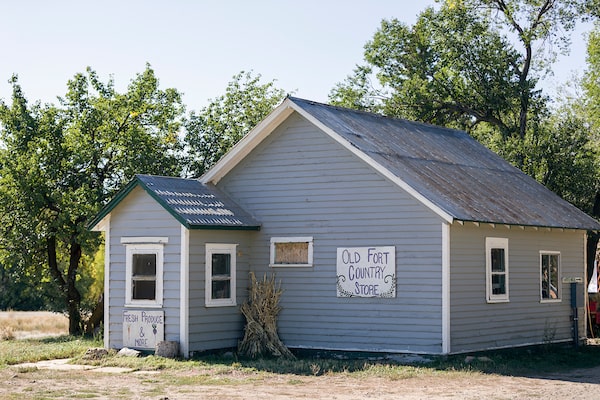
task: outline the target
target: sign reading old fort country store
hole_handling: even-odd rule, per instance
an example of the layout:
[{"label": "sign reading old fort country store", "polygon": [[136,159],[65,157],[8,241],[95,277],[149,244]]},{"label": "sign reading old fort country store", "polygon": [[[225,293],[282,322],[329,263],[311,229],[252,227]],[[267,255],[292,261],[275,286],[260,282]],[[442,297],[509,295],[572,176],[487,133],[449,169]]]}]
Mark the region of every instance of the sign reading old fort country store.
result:
[{"label": "sign reading old fort country store", "polygon": [[337,297],[369,297],[392,298],[396,297],[396,283],[395,246],[384,246],[382,247],[367,247],[337,248]]}]

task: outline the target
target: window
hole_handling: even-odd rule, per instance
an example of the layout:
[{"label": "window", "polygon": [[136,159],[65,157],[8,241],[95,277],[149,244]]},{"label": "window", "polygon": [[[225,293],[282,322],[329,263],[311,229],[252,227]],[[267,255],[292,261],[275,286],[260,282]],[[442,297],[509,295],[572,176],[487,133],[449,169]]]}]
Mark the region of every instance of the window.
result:
[{"label": "window", "polygon": [[312,267],[313,263],[313,237],[271,237],[270,254],[270,267]]},{"label": "window", "polygon": [[135,244],[126,244],[126,274],[127,278],[126,285],[126,297],[128,305],[143,306],[162,306],[162,281],[163,259],[163,245],[158,243],[148,244]]},{"label": "window", "polygon": [[540,254],[540,267],[541,272],[540,276],[541,290],[541,300],[544,301],[561,300],[561,290],[559,282],[560,268],[560,252],[550,252],[542,251]]},{"label": "window", "polygon": [[206,271],[205,302],[206,306],[214,307],[215,306],[229,306],[236,305],[236,244],[206,244]]},{"label": "window", "polygon": [[486,289],[488,302],[505,302],[509,300],[509,272],[508,239],[504,238],[486,238]]}]

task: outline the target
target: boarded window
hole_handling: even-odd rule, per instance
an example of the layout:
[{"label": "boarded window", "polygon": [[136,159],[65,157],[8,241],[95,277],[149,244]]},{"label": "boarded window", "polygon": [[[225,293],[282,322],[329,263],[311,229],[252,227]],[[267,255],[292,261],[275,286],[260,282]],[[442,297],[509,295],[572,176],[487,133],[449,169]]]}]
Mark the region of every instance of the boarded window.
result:
[{"label": "boarded window", "polygon": [[308,242],[296,243],[275,243],[275,264],[308,264]]},{"label": "boarded window", "polygon": [[313,242],[312,237],[275,237],[271,239],[270,262],[270,266],[275,267],[287,267],[291,266],[302,267],[312,266],[313,262]]}]

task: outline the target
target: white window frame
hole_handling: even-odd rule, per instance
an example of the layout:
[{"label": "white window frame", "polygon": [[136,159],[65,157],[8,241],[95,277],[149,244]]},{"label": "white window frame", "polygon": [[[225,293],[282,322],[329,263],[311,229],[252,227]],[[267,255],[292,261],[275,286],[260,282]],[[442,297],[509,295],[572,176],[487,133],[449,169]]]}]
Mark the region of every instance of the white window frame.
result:
[{"label": "white window frame", "polygon": [[[205,307],[236,306],[236,278],[237,262],[236,260],[237,244],[219,244],[207,243],[205,246],[206,253],[205,260]],[[212,299],[212,254],[230,254],[230,297],[222,299]]]},{"label": "white window frame", "polygon": [[[486,299],[488,303],[494,303],[509,302],[509,257],[508,238],[486,237]],[[504,254],[505,270],[503,274],[505,275],[505,285],[506,293],[499,295],[493,293],[492,284],[492,265],[492,249],[504,249]]]},{"label": "white window frame", "polygon": [[[125,244],[126,248],[126,267],[125,306],[136,307],[162,307],[163,301],[163,281],[164,247],[162,243],[142,243],[132,242]],[[133,256],[136,254],[156,254],[156,291],[154,300],[145,300],[133,299]]]},{"label": "white window frame", "polygon": [[[548,251],[542,250],[539,252],[540,256],[540,302],[547,303],[558,302],[562,302],[562,295],[561,272],[561,253],[558,251]],[[557,281],[558,285],[557,290],[557,299],[547,298],[543,298],[542,293],[543,288],[542,283],[542,276],[543,270],[542,261],[544,255],[553,256],[558,256],[558,260]]]},{"label": "white window frame", "polygon": [[[272,237],[270,241],[270,267],[313,267],[313,237]],[[279,264],[275,263],[275,256],[276,244],[280,243],[308,243],[308,248],[307,263],[289,264]]]}]

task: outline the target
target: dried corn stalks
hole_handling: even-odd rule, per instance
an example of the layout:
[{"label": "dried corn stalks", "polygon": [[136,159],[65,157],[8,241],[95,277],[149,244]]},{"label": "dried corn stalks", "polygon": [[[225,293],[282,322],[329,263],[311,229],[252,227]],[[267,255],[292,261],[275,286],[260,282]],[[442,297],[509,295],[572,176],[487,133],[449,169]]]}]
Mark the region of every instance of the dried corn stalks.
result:
[{"label": "dried corn stalks", "polygon": [[245,334],[243,340],[239,343],[238,348],[240,354],[253,358],[264,356],[269,356],[282,357],[290,359],[296,358],[279,339],[277,331],[277,316],[281,309],[279,305],[279,300],[282,292],[280,285],[276,285],[274,274],[268,279],[265,273],[262,282],[258,282],[253,272],[250,272],[251,285],[249,291],[248,301],[241,305],[240,309],[246,319]]}]

